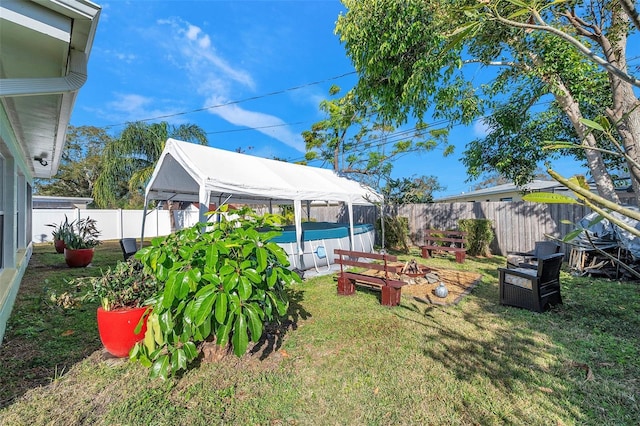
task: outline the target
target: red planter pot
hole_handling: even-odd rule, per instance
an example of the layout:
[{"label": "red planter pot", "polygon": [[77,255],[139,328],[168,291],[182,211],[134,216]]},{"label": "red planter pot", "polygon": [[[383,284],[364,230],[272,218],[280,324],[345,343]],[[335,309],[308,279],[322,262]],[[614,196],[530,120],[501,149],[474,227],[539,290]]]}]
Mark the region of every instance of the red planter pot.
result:
[{"label": "red planter pot", "polygon": [[101,341],[107,351],[114,356],[119,357],[127,357],[131,349],[137,341],[143,340],[146,330],[146,318],[138,335],[134,331],[140,320],[147,310],[147,307],[135,308],[123,308],[106,311],[100,306],[97,311],[97,317],[98,329]]},{"label": "red planter pot", "polygon": [[65,261],[69,267],[84,267],[88,266],[91,262],[93,258],[94,252],[94,248],[84,249],[73,249],[65,248],[64,251]]},{"label": "red planter pot", "polygon": [[56,252],[61,254],[64,253],[65,246],[65,242],[66,241],[57,239],[58,240],[54,240],[54,245]]}]

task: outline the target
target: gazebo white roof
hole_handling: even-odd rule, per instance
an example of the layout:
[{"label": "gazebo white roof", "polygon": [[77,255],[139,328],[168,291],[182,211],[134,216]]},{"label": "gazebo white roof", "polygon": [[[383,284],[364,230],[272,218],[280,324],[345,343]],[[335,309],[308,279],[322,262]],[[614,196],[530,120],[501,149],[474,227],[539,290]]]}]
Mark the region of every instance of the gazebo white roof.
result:
[{"label": "gazebo white roof", "polygon": [[205,202],[204,196],[209,198],[206,204],[231,196],[230,201],[235,203],[286,202],[311,200],[322,201],[339,201],[356,205],[365,205],[380,201],[382,197],[372,189],[352,180],[339,176],[330,170],[278,161],[176,140],[168,139],[146,190],[146,198],[153,199]]},{"label": "gazebo white roof", "polygon": [[145,206],[150,199],[200,202],[200,220],[204,221],[208,206],[212,203],[219,205],[223,203],[268,204],[274,202],[281,204],[293,203],[296,222],[297,240],[301,240],[301,201],[343,202],[348,206],[350,223],[353,224],[353,205],[369,205],[382,201],[382,196],[372,189],[355,181],[339,176],[330,170],[263,158],[172,139],[168,139],[145,192]]}]

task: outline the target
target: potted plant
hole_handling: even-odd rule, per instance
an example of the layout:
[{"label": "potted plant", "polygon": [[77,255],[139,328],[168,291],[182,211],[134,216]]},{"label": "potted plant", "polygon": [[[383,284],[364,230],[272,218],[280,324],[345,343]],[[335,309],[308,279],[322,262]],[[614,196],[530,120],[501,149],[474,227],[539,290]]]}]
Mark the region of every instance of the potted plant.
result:
[{"label": "potted plant", "polygon": [[110,267],[99,276],[76,278],[70,282],[78,287],[88,287],[81,300],[99,301],[100,305],[97,309],[97,324],[101,341],[108,352],[117,357],[126,357],[135,343],[143,339],[147,329],[146,321],[151,310],[150,304],[160,291],[160,287],[154,277],[146,273],[141,263],[133,257],[125,261],[121,261],[114,267]]},{"label": "potted plant", "polygon": [[64,253],[65,244],[65,240],[73,231],[75,221],[69,222],[67,217],[65,214],[65,220],[59,224],[50,223],[45,225],[53,228],[52,235],[53,240],[55,249],[57,253]]},{"label": "potted plant", "polygon": [[94,252],[94,248],[101,242],[97,239],[101,232],[96,228],[96,219],[87,218],[78,220],[64,237],[65,247],[64,251],[66,264],[70,267],[84,267],[90,264],[93,258]]}]

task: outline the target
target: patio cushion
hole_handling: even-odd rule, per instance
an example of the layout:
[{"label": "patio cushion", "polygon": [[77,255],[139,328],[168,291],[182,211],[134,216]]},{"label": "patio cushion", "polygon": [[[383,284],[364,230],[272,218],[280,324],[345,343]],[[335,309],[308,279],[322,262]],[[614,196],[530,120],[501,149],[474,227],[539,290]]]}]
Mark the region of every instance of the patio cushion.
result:
[{"label": "patio cushion", "polygon": [[504,281],[506,283],[512,284],[523,288],[532,289],[532,279],[536,277],[536,270],[529,269],[525,268],[515,268],[511,270],[524,274],[531,276],[533,278],[527,278],[507,273],[505,274]]},{"label": "patio cushion", "polygon": [[530,260],[530,257],[522,255],[514,254],[508,254],[507,257],[507,267],[510,268],[517,268],[517,267],[520,263],[524,263]]}]

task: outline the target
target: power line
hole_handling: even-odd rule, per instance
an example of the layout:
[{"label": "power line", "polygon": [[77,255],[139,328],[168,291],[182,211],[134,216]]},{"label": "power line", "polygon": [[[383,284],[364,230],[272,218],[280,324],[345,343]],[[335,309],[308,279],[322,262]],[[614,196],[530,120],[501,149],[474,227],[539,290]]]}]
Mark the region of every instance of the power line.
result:
[{"label": "power line", "polygon": [[227,130],[215,131],[205,132],[209,135],[215,134],[230,133],[248,131],[264,129],[271,128],[304,124],[308,122],[302,121],[298,121],[300,122],[284,123],[264,126],[252,127],[248,127],[240,129],[231,129]]},{"label": "power line", "polygon": [[[291,87],[270,92],[264,94],[214,105],[204,107],[191,110],[136,120],[138,122],[144,122],[158,120],[205,111],[246,102],[256,100],[297,90],[307,87],[343,78],[352,75],[357,74],[357,70],[328,78]],[[276,127],[281,127],[291,125],[304,124],[304,122],[297,122],[293,123],[286,123],[274,125],[241,129],[235,129],[231,130],[206,132],[208,134],[228,133]],[[129,121],[124,123],[114,124],[104,126],[104,128],[110,128],[128,125]],[[627,60],[628,63],[640,58],[640,56],[636,56]]]},{"label": "power line", "polygon": [[[136,120],[138,122],[143,122],[159,120],[184,115],[195,113],[237,104],[260,99],[293,91],[302,89],[303,88],[343,78],[358,73],[355,71],[345,73],[340,75],[312,82],[275,91],[238,100],[235,100],[223,103],[190,110],[148,118]],[[123,123],[105,126],[107,128],[127,125],[129,123]]]},{"label": "power line", "polygon": [[[443,125],[450,126],[452,128],[464,125],[463,123],[451,123],[451,121],[447,119],[443,119],[430,123],[426,126],[415,127],[408,129],[390,133],[379,137],[373,137],[359,142],[359,148],[349,152],[352,153],[363,153],[373,148],[378,148],[386,146],[405,139],[405,136],[411,133],[423,134],[435,129],[436,130],[441,129]],[[553,101],[536,102],[533,106],[550,105]],[[490,109],[485,116],[477,118],[472,121],[474,123],[480,121],[491,113]],[[289,161],[296,162],[305,160],[305,157]],[[370,144],[376,141],[379,143]]]}]

